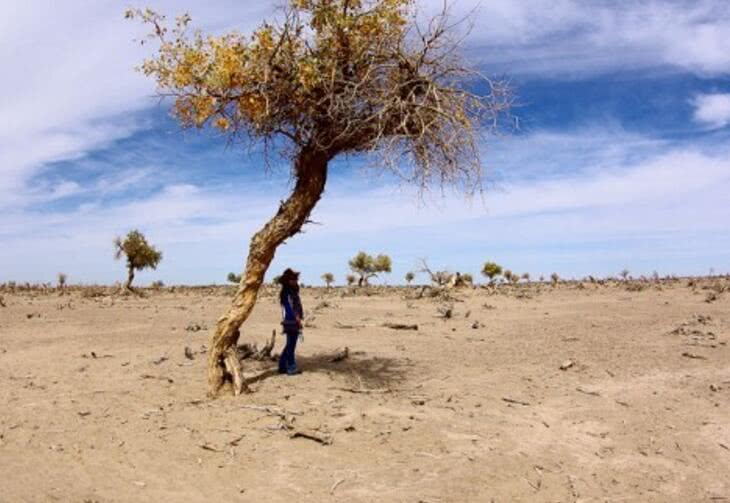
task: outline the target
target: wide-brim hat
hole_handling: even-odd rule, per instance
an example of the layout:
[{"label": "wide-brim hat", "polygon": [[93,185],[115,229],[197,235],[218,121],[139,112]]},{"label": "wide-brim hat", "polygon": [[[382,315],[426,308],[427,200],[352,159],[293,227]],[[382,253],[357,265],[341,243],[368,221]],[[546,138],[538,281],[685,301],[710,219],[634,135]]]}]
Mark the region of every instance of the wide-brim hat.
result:
[{"label": "wide-brim hat", "polygon": [[288,268],[284,270],[279,279],[279,283],[284,284],[288,283],[291,279],[298,279],[300,272],[294,270],[290,268]]}]

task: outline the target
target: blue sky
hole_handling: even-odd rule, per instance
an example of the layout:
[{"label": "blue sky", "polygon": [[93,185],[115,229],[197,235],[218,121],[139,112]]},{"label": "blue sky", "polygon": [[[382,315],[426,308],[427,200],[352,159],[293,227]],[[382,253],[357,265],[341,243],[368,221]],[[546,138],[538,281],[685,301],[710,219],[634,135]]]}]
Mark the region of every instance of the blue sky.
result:
[{"label": "blue sky", "polygon": [[[487,259],[536,277],[556,271],[563,277],[616,274],[624,268],[638,274],[700,274],[730,271],[730,4],[724,0],[688,1],[460,0],[452,6],[455,17],[469,12],[474,27],[466,42],[466,56],[486,74],[509,76],[518,95],[519,130],[483,141],[486,193],[470,200],[448,189],[420,196],[410,187],[399,185],[363,157],[336,160],[325,194],[312,218],[318,222],[280,248],[271,272],[290,265],[302,270],[305,283],[320,283],[319,275],[330,270],[341,283],[347,271],[347,259],[359,250],[392,255],[395,271],[383,280],[393,285],[425,257],[432,267],[476,273]],[[241,271],[250,235],[270,217],[289,189],[288,164],[275,158],[266,170],[260,153],[231,146],[213,134],[180,130],[156,97],[153,83],[133,71],[148,51],[134,42],[145,29],[122,18],[127,2],[9,1],[0,20],[0,57],[4,71],[0,89],[0,281],[53,281],[58,271],[67,273],[71,282],[110,283],[123,279],[123,263],[113,261],[112,238],[136,227],[165,252],[159,269],[139,275],[140,283],[223,283],[228,271]],[[147,4],[171,16],[188,10],[197,26],[209,31],[249,30],[274,12],[267,1],[152,1]],[[421,0],[421,15],[426,16],[442,2]]]}]

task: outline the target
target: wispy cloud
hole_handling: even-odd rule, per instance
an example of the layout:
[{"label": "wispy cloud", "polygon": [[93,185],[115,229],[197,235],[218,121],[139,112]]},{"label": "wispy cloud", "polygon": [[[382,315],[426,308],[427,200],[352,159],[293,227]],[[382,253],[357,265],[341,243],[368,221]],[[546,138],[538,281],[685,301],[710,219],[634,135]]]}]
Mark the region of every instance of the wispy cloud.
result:
[{"label": "wispy cloud", "polygon": [[[122,19],[127,4],[120,2],[59,2],[41,0],[33,2],[12,2],[0,20],[0,58],[3,62],[4,72],[0,84],[0,107],[2,114],[0,127],[0,207],[21,204],[26,200],[37,201],[37,191],[29,182],[50,163],[79,158],[147,127],[149,123],[137,120],[133,113],[157,105],[153,83],[133,70],[151,49],[133,42],[145,35],[147,28]],[[261,15],[271,13],[269,2],[254,4],[220,1],[203,10],[196,1],[150,1],[151,6],[173,16],[186,10],[198,11],[197,25],[213,30],[229,26],[233,18],[241,28],[259,23]],[[47,187],[48,197],[54,198],[55,187]]]},{"label": "wispy cloud", "polygon": [[[529,137],[517,140],[523,155],[512,162],[529,172],[538,171],[542,153],[564,149],[568,153],[560,160],[573,168],[543,177],[526,176],[506,179],[481,199],[466,201],[456,195],[436,196],[420,203],[417,195],[407,188],[373,187],[362,189],[334,181],[312,217],[323,225],[310,226],[280,250],[274,269],[292,261],[306,266],[305,280],[312,282],[327,268],[342,276],[347,258],[359,248],[392,253],[398,276],[414,265],[418,257],[427,256],[445,265],[472,271],[490,255],[532,273],[554,269],[567,274],[587,269],[586,258],[592,258],[596,273],[613,267],[605,265],[620,256],[627,267],[644,267],[625,252],[609,257],[608,253],[621,243],[627,241],[659,255],[691,249],[698,238],[728,240],[726,223],[730,215],[723,198],[730,189],[730,163],[725,151],[708,153],[692,148],[657,149],[653,140],[624,134],[625,143],[607,140],[615,134],[593,132],[594,142],[586,135],[536,133],[534,144]],[[266,192],[247,190],[244,197],[237,187],[183,184],[168,185],[150,195],[49,213],[21,212],[9,215],[0,225],[0,237],[7,245],[0,253],[0,264],[19,264],[12,272],[23,278],[49,279],[60,269],[78,279],[111,281],[116,278],[110,245],[112,237],[137,226],[166,251],[165,261],[152,277],[172,281],[199,282],[222,281],[227,271],[240,269],[250,235],[275,212],[279,199],[285,196],[288,187],[282,182]],[[580,267],[561,262],[568,252]],[[644,156],[631,156],[643,144]],[[715,247],[714,254],[725,254],[728,250]],[[556,248],[557,243],[566,243],[567,249]],[[0,271],[0,277],[9,277],[9,271]],[[50,258],[44,251],[55,250]],[[587,159],[584,151],[594,152]]]},{"label": "wispy cloud", "polygon": [[[478,49],[472,56],[511,73],[543,73],[577,75],[628,69],[667,66],[704,74],[727,74],[730,70],[730,40],[726,35],[730,30],[730,13],[724,0],[674,1],[640,1],[525,0],[518,2],[507,0],[480,1],[476,0],[464,0],[455,3],[452,9],[455,18],[474,11],[468,18],[474,25],[471,41]],[[441,7],[442,1],[430,0],[427,9],[430,14]]]}]

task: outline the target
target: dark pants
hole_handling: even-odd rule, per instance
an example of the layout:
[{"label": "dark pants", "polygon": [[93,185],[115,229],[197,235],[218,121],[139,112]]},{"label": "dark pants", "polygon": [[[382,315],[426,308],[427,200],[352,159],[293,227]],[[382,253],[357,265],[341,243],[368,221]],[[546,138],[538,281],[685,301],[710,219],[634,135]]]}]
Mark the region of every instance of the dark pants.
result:
[{"label": "dark pants", "polygon": [[286,346],[282,352],[279,361],[279,371],[283,373],[285,372],[289,374],[295,373],[297,371],[297,367],[295,359],[295,351],[297,342],[299,335],[299,331],[295,329],[284,328],[284,332],[287,338]]}]

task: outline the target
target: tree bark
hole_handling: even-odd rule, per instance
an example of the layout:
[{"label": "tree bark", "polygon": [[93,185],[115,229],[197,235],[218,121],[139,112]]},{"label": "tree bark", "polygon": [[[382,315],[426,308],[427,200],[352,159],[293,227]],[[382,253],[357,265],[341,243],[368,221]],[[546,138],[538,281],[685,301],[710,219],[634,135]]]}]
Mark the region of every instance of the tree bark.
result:
[{"label": "tree bark", "polygon": [[312,210],[322,195],[326,182],[328,161],[330,157],[324,152],[305,149],[300,152],[295,161],[294,172],[296,181],[294,189],[287,200],[281,204],[277,213],[268,223],[253,236],[250,242],[247,263],[238,288],[228,312],[217,321],[215,332],[211,335],[208,359],[208,372],[209,396],[216,397],[227,380],[231,381],[235,395],[248,390],[241,372],[241,367],[234,362],[232,356],[236,354],[235,350],[240,333],[239,329],[249,316],[255,304],[260,287],[278,246],[297,233],[306,222]]}]

